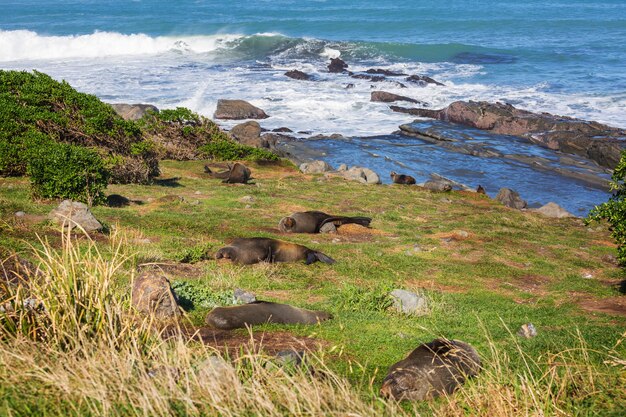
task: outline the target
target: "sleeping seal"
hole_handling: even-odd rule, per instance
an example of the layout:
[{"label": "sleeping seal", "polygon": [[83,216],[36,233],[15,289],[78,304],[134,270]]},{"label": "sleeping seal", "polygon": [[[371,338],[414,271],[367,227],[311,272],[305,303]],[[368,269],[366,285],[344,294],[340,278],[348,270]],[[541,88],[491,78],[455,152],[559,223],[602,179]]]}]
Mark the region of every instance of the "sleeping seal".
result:
[{"label": "sleeping seal", "polygon": [[206,164],[204,167],[204,171],[212,177],[218,179],[223,179],[222,183],[246,183],[251,177],[251,170],[244,165],[240,163],[235,163],[232,167],[229,163],[227,170],[219,172],[215,172],[210,169]]},{"label": "sleeping seal", "polygon": [[461,341],[440,338],[419,346],[404,359],[391,366],[381,388],[381,395],[398,400],[422,400],[434,398],[444,394],[451,394],[470,377],[477,375],[481,368],[480,358],[475,349],[468,344]]},{"label": "sleeping seal", "polygon": [[221,307],[217,307],[210,311],[205,320],[208,325],[214,328],[224,330],[228,330],[245,327],[247,325],[255,325],[267,323],[292,324],[314,324],[332,318],[331,314],[321,311],[315,311],[297,308],[289,305],[262,301],[256,301],[256,302],[239,306]]},{"label": "sleeping seal", "polygon": [[397,174],[397,173],[393,171],[389,174],[393,182],[397,184],[404,184],[411,185],[416,184],[416,181],[414,177],[407,175],[401,174]]},{"label": "sleeping seal", "polygon": [[313,250],[301,245],[291,243],[268,238],[255,237],[257,238],[239,238],[234,240],[230,245],[220,249],[215,255],[216,259],[229,259],[236,263],[245,264],[252,264],[260,262],[289,262],[305,260],[307,265],[319,261],[329,264],[335,263],[335,260],[320,252]]},{"label": "sleeping seal", "polygon": [[331,223],[335,226],[354,223],[363,226],[368,227],[372,219],[367,217],[356,217],[334,216],[318,211],[309,211],[305,212],[299,212],[292,214],[288,217],[282,218],[279,223],[279,230],[283,232],[306,233],[319,233],[321,228],[327,223]]}]

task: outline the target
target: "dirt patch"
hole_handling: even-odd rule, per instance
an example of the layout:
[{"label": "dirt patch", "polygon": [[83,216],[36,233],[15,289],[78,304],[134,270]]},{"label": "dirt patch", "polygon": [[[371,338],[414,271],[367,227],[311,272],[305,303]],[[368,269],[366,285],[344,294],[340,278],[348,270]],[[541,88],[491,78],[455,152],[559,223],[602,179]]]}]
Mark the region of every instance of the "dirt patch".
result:
[{"label": "dirt patch", "polygon": [[598,298],[582,297],[577,300],[576,303],[582,309],[589,312],[598,312],[612,315],[616,315],[626,317],[626,296],[617,296],[615,297],[611,297],[599,299]]},{"label": "dirt patch", "polygon": [[472,240],[476,237],[474,234],[466,231],[460,230],[456,230],[451,232],[442,232],[429,235],[424,237],[434,239],[439,239],[445,243],[458,242],[468,240]]},{"label": "dirt patch", "polygon": [[502,284],[512,286],[522,291],[537,295],[543,295],[547,294],[546,285],[551,281],[548,277],[537,275],[531,275],[530,274],[517,277],[512,277]]},{"label": "dirt patch", "polygon": [[202,327],[195,329],[187,329],[183,330],[184,334],[222,352],[227,353],[232,357],[237,357],[242,351],[244,354],[251,353],[258,353],[262,352],[273,355],[279,352],[287,350],[304,351],[317,351],[327,343],[310,337],[297,337],[285,331],[269,332],[256,332],[248,333],[244,330],[229,331],[212,329],[207,327]]},{"label": "dirt patch", "polygon": [[184,263],[152,263],[148,264],[143,264],[139,267],[155,267],[163,271],[165,274],[176,277],[193,278],[200,278],[204,273],[203,269],[201,265]]}]

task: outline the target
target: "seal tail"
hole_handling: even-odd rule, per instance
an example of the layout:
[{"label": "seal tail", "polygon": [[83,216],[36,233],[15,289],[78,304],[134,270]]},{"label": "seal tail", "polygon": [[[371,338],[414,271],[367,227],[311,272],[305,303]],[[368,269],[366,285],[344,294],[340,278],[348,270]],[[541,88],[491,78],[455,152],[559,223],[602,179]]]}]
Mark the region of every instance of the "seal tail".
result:
[{"label": "seal tail", "polygon": [[328,264],[334,264],[336,261],[328,256],[320,252],[316,251],[312,251],[307,254],[306,265],[308,265],[317,261],[319,261]]},{"label": "seal tail", "polygon": [[369,227],[372,220],[372,218],[366,217],[360,217],[331,217],[325,220],[320,227],[324,224],[331,222],[337,226],[348,224],[357,224],[365,227]]}]

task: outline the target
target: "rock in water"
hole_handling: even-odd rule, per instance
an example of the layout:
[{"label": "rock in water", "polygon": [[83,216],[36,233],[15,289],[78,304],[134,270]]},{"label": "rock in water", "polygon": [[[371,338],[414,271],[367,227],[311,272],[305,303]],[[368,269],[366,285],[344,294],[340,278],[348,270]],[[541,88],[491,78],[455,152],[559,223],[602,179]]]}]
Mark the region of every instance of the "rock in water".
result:
[{"label": "rock in water", "polygon": [[382,385],[381,392],[383,396],[397,400],[425,400],[452,393],[469,378],[477,375],[481,368],[481,360],[475,349],[465,342],[440,338],[419,346],[404,359],[392,365]]},{"label": "rock in water", "polygon": [[59,225],[63,225],[64,230],[72,230],[79,226],[87,232],[99,231],[103,228],[100,222],[95,218],[86,204],[79,202],[74,202],[70,200],[64,200],[60,205],[49,213],[48,217]]},{"label": "rock in water", "polygon": [[458,101],[441,110],[419,109],[405,109],[399,108],[393,109],[421,117],[426,117],[477,128],[490,131],[497,134],[520,136],[547,148],[567,153],[579,155],[594,161],[603,166],[610,168],[614,168],[620,160],[622,150],[626,148],[626,130],[608,126],[599,123],[544,113],[534,113],[529,111],[518,109],[509,104],[481,102],[468,102]]},{"label": "rock in water", "polygon": [[511,189],[507,188],[501,188],[498,193],[495,199],[503,204],[508,207],[520,210],[527,207],[527,202],[521,198],[519,194],[515,191]]},{"label": "rock in water", "polygon": [[145,104],[129,104],[122,103],[118,104],[111,104],[111,106],[117,114],[126,120],[131,120],[135,121],[140,119],[146,114],[150,111],[157,113],[159,112],[158,108],[153,105]]},{"label": "rock in water", "polygon": [[298,70],[292,70],[285,73],[285,76],[297,80],[311,81],[313,79],[310,75]]},{"label": "rock in water", "polygon": [[328,71],[332,73],[340,73],[345,71],[348,67],[348,66],[344,61],[339,58],[331,58],[331,62],[328,66]]},{"label": "rock in water", "polygon": [[393,300],[393,307],[398,312],[410,315],[424,315],[429,313],[428,301],[425,297],[406,290],[396,289],[389,294]]},{"label": "rock in water", "polygon": [[411,75],[404,80],[415,83],[421,86],[425,86],[429,84],[434,84],[438,86],[444,86],[444,84],[437,81],[432,78],[427,76],[417,75]]},{"label": "rock in water", "polygon": [[264,119],[269,117],[263,110],[243,100],[237,100],[219,99],[218,101],[216,110],[214,114],[214,118],[219,119],[229,119],[233,120],[252,119]]},{"label": "rock in water", "polygon": [[169,281],[163,274],[156,270],[148,270],[141,273],[133,282],[132,295],[132,305],[139,311],[145,314],[151,314],[160,319],[169,319],[178,317],[180,313],[176,297],[170,285]]},{"label": "rock in water", "polygon": [[301,164],[299,168],[303,173],[308,174],[314,174],[328,172],[334,169],[327,163],[324,161],[318,160],[310,162]]},{"label": "rock in water", "polygon": [[395,94],[383,91],[374,91],[371,93],[371,97],[370,101],[375,102],[383,102],[385,103],[399,101],[405,101],[413,103],[420,103],[419,101],[408,97]]},{"label": "rock in water", "polygon": [[559,218],[576,217],[564,209],[554,202],[550,202],[545,205],[537,209],[533,210],[547,217],[555,218]]}]

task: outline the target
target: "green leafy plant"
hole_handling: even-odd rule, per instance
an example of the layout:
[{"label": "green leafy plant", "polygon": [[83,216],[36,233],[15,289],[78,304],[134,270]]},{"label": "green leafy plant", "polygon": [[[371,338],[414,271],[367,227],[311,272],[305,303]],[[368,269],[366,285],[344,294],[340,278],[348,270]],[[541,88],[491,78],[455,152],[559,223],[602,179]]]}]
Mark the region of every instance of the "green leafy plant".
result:
[{"label": "green leafy plant", "polygon": [[200,150],[209,158],[226,161],[239,160],[248,160],[255,161],[259,160],[276,161],[280,158],[277,155],[267,150],[252,147],[240,144],[231,140],[215,140],[201,147]]},{"label": "green leafy plant", "polygon": [[610,227],[611,235],[616,241],[618,248],[618,260],[622,266],[626,265],[626,151],[623,152],[619,163],[613,172],[612,177],[611,188],[613,194],[608,201],[593,208],[587,217],[586,222],[605,220],[609,223]]},{"label": "green leafy plant", "polygon": [[229,305],[233,304],[233,291],[222,291],[216,292],[206,285],[206,283],[195,281],[173,281],[171,285],[178,298],[179,304],[186,310],[191,310],[197,308],[212,308],[218,306]]}]

